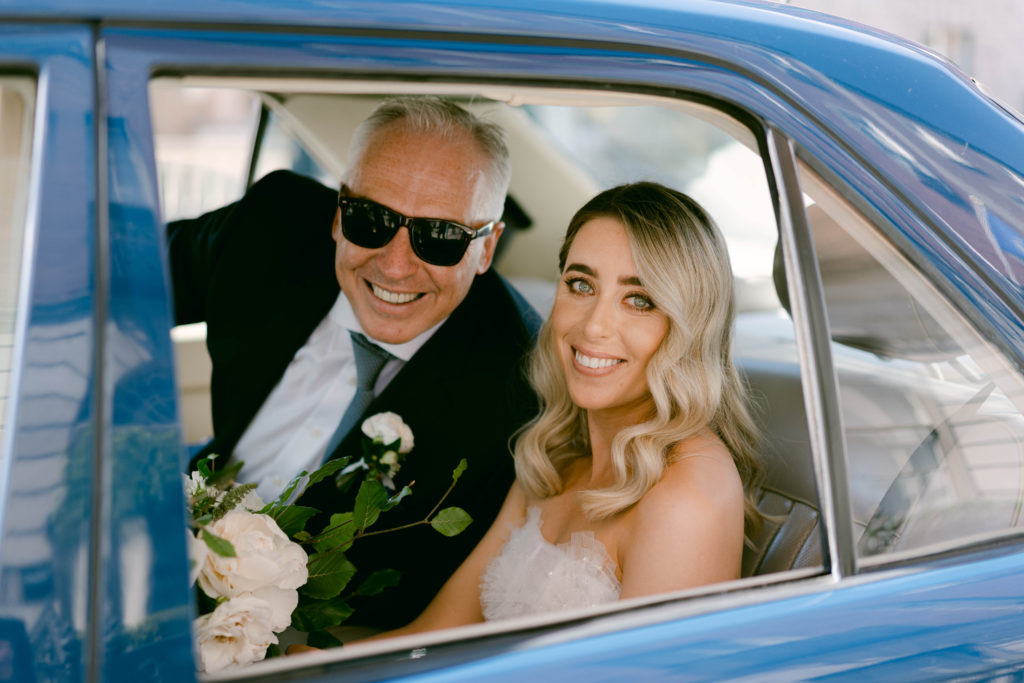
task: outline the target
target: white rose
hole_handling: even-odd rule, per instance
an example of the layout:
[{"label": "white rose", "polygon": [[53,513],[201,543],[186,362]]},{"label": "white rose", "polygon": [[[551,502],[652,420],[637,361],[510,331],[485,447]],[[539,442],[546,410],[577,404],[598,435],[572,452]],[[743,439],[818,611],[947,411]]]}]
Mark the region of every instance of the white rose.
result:
[{"label": "white rose", "polygon": [[413,434],[411,430],[395,412],[382,412],[365,419],[361,427],[362,432],[371,439],[382,444],[389,444],[401,438],[399,450],[403,454],[411,451],[414,444]]},{"label": "white rose", "polygon": [[205,542],[191,532],[187,532],[187,547],[190,566],[189,575],[189,586],[193,585],[196,581],[202,569],[206,562],[209,549]]},{"label": "white rose", "polygon": [[249,593],[265,588],[296,589],[305,584],[308,578],[306,553],[299,545],[290,541],[270,516],[252,513],[240,508],[236,508],[206,527],[210,532],[232,543],[237,557],[223,557],[213,552],[208,553],[198,578],[199,585],[206,594],[214,598],[232,598],[243,593]]},{"label": "white rose", "polygon": [[271,628],[272,610],[266,601],[250,595],[245,595],[223,602],[212,612],[195,619],[194,626],[201,670],[207,672],[213,672],[232,667],[248,664],[265,659],[267,647],[279,641]]},{"label": "white rose", "polygon": [[291,625],[291,616],[297,606],[299,598],[297,589],[285,589],[274,587],[267,587],[258,590],[251,594],[254,597],[262,600],[267,603],[271,611],[270,626],[274,632],[281,632]]}]

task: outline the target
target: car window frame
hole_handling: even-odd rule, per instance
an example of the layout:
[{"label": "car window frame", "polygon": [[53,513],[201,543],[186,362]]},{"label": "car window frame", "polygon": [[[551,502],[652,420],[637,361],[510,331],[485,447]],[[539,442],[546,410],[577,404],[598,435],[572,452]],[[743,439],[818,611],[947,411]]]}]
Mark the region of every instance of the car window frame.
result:
[{"label": "car window frame", "polygon": [[[783,239],[789,241],[787,268],[794,268],[794,281],[800,281],[798,273],[807,272],[808,278],[790,294],[800,302],[794,321],[805,350],[801,357],[801,375],[809,419],[815,426],[815,456],[820,496],[826,501],[831,519],[823,535],[828,544],[823,553],[832,584],[852,574],[852,543],[835,537],[844,515],[848,515],[843,499],[843,447],[828,436],[838,418],[834,413],[836,387],[827,348],[821,348],[821,337],[820,286],[816,286],[815,268],[801,262],[801,241],[806,239],[806,219],[800,201],[801,194],[793,172],[794,146],[778,127],[763,125],[763,114],[741,103],[728,100],[706,83],[695,81],[689,89],[637,80],[614,84],[622,92],[691,99],[709,104],[748,121],[768,132],[759,138],[771,188],[775,191],[777,218]],[[272,65],[266,50],[236,51],[228,59],[216,62],[214,46],[175,31],[118,27],[106,36],[109,57],[118,65],[143,55],[143,60],[134,70],[137,77],[151,78],[158,74],[180,75],[189,72],[217,74],[252,73],[271,69],[279,75],[308,75],[312,67],[300,60]],[[447,78],[454,82],[543,86],[549,84],[544,78],[468,76],[427,64],[401,74],[389,73],[389,78],[407,78],[410,82]],[[707,608],[688,603],[678,595],[653,600],[650,608],[669,619],[705,612]],[[314,72],[316,78],[350,76],[350,67],[360,65],[356,56],[350,66],[339,56],[328,68],[321,58]],[[737,591],[728,586],[720,592],[729,596],[730,604],[741,605],[762,600],[754,591]],[[580,620],[581,625],[608,622],[613,615],[638,607],[631,604]],[[243,45],[258,45],[260,39],[274,41],[280,37],[239,32],[237,39]],[[584,78],[564,76],[550,80],[550,84],[572,84],[579,87],[595,86]],[[452,37],[451,51],[465,54],[472,47],[461,37]],[[510,640],[484,630],[477,638],[486,642]],[[155,178],[151,148],[142,156],[149,164],[150,177]],[[713,595],[702,594],[702,605],[720,605]],[[747,578],[741,587],[774,584],[772,579],[752,583]],[[729,73],[713,77],[741,81],[744,77]],[[555,629],[568,633],[565,620],[558,620]],[[448,37],[436,34],[431,40],[442,44]],[[533,626],[549,636],[551,628]],[[486,66],[474,65],[474,70],[487,71]],[[821,581],[816,581],[810,590],[820,589]],[[149,30],[158,35],[142,37]],[[189,51],[184,45],[202,48]],[[329,38],[316,37],[329,43]],[[840,492],[830,497],[830,491]]]}]

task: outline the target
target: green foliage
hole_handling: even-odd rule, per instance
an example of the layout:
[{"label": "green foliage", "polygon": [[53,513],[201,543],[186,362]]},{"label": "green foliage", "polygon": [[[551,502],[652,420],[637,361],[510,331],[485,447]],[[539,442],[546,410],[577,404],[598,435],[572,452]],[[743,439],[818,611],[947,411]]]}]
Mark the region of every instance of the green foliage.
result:
[{"label": "green foliage", "polygon": [[284,533],[295,540],[296,535],[303,532],[306,522],[312,517],[318,514],[319,510],[310,507],[295,505],[290,505],[282,508],[273,516],[278,525]]},{"label": "green foliage", "polygon": [[404,486],[400,491],[393,496],[387,499],[387,501],[381,508],[382,511],[388,511],[396,506],[406,497],[412,494],[412,489],[408,486]]},{"label": "green foliage", "polygon": [[376,522],[383,508],[388,502],[388,497],[384,486],[375,479],[368,479],[361,484],[357,494],[353,511],[353,519],[356,527],[360,533]]},{"label": "green foliage", "polygon": [[312,537],[314,549],[318,552],[324,552],[336,548],[342,551],[346,550],[350,545],[356,530],[352,520],[353,512],[333,514],[326,528],[316,537]]},{"label": "green foliage", "polygon": [[372,596],[378,594],[387,588],[396,586],[399,582],[401,577],[401,573],[393,569],[384,569],[375,571],[361,583],[355,592],[356,595],[367,596]]},{"label": "green foliage", "polygon": [[322,630],[328,627],[340,625],[353,613],[353,609],[342,597],[324,600],[309,599],[302,601],[292,614],[292,626],[299,631],[310,632]]},{"label": "green foliage", "polygon": [[251,491],[258,487],[256,483],[248,483],[233,487],[225,493],[218,504],[214,507],[210,513],[214,521],[220,519],[230,511],[239,505],[244,497]]},{"label": "green foliage", "polygon": [[355,566],[345,558],[345,554],[334,549],[311,555],[307,565],[309,576],[307,583],[300,589],[300,593],[316,599],[330,599],[338,595],[346,586],[356,571]]},{"label": "green foliage", "polygon": [[446,536],[451,537],[459,534],[472,523],[472,519],[466,511],[457,507],[450,507],[440,511],[430,522],[431,526],[440,533]]},{"label": "green foliage", "polygon": [[200,533],[201,538],[211,551],[222,557],[236,557],[236,552],[232,543],[214,534],[203,528]]},{"label": "green foliage", "polygon": [[467,461],[464,457],[459,463],[453,472],[452,477],[453,484],[457,482],[469,465]]},{"label": "green foliage", "polygon": [[[382,471],[380,461],[387,451],[399,449],[400,441],[385,445],[364,442],[364,460],[345,474],[340,474],[349,464],[349,458],[331,460],[310,474],[303,471],[291,481],[278,498],[264,506],[259,512],[271,516],[288,537],[303,546],[309,554],[307,564],[308,580],[299,590],[299,603],[292,615],[292,627],[308,633],[307,644],[319,648],[341,645],[326,629],[343,624],[354,612],[347,600],[353,596],[372,597],[400,583],[401,573],[392,569],[375,570],[353,590],[348,588],[357,568],[346,558],[345,551],[362,538],[428,524],[444,536],[456,536],[472,523],[471,516],[459,507],[440,508],[468,466],[464,458],[453,471],[451,485],[429,513],[422,519],[391,528],[370,530],[382,514],[394,508],[413,492],[410,486],[405,486],[392,496],[380,481],[387,478],[387,465]],[[235,548],[230,542],[210,532],[206,527],[239,505],[256,484],[235,485],[234,481],[242,464],[234,463],[216,471],[211,468],[215,455],[199,460],[198,467],[206,482],[191,500],[190,522],[210,550],[223,557],[235,557]],[[306,530],[306,525],[320,512],[312,507],[293,504],[308,487],[332,477],[339,488],[360,482],[352,511],[332,514],[324,528]],[[210,612],[216,605],[216,601],[198,592],[200,614]]]},{"label": "green foliage", "polygon": [[307,645],[318,648],[324,649],[343,646],[342,642],[328,632],[322,630],[309,633],[307,639]]}]

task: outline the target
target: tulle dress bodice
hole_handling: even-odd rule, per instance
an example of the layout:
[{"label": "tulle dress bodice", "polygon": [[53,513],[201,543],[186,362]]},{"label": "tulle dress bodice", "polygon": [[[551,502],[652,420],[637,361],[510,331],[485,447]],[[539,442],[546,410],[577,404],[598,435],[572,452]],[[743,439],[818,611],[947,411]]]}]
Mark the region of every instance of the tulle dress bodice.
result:
[{"label": "tulle dress bodice", "polygon": [[539,507],[529,507],[524,525],[513,529],[501,553],[492,560],[482,576],[480,587],[481,604],[485,618],[491,620],[592,606],[618,600],[622,587],[615,575],[615,562],[591,531],[574,533],[569,543],[555,545],[547,541],[541,533],[541,512]]}]

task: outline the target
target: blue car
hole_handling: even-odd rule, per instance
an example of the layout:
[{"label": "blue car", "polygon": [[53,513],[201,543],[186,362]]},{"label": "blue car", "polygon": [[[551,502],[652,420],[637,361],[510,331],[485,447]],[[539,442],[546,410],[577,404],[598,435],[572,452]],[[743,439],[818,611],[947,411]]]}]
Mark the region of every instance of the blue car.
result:
[{"label": "blue car", "polygon": [[[265,173],[285,167],[334,185],[344,171],[350,130],[380,99],[400,93],[449,96],[501,123],[508,132],[514,169],[497,269],[546,314],[557,276],[556,249],[571,213],[598,190],[625,181],[652,179],[686,190],[707,208],[728,238],[739,302],[734,352],[757,404],[765,478],[758,499],[767,521],[744,555],[743,579],[566,613],[501,621],[258,663],[205,680],[432,680],[1019,679],[1024,661],[1024,122],[949,63],[919,46],[823,15],[757,0],[544,1],[188,0],[156,4],[121,0],[0,0],[0,681],[180,681],[196,679],[182,474],[190,454],[210,436],[209,371],[202,326],[174,327],[164,238],[166,222],[231,202]],[[229,104],[239,116],[229,120],[210,103]]]}]

